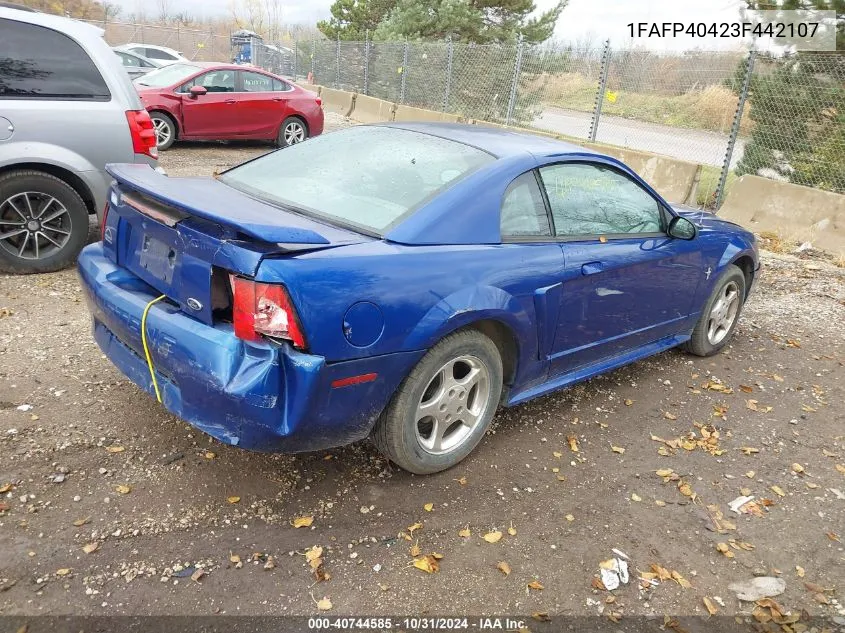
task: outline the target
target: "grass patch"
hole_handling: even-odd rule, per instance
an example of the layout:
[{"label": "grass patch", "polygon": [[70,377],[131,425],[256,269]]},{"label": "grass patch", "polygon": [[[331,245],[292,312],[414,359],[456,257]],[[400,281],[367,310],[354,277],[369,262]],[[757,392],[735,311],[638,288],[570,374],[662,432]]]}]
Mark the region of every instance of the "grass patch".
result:
[{"label": "grass patch", "polygon": [[[696,202],[697,206],[710,209],[715,208],[715,196],[721,172],[721,168],[715,166],[703,165],[700,179],[697,191]],[[738,179],[738,177],[733,170],[728,172],[725,187],[724,198]]]}]

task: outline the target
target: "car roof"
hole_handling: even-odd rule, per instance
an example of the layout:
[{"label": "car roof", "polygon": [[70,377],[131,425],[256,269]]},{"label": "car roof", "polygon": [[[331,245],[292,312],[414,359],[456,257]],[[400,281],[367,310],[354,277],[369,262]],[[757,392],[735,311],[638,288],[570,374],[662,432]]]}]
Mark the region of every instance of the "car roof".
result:
[{"label": "car roof", "polygon": [[20,9],[0,7],[0,17],[53,29],[66,34],[77,40],[84,40],[93,36],[102,37],[104,33],[103,29],[90,24],[66,17],[38,12],[25,11]]},{"label": "car roof", "polygon": [[181,55],[181,53],[175,49],[168,47],[159,45],[139,43],[135,42],[131,42],[120,46],[123,47],[136,47],[149,48],[156,49]]},{"label": "car roof", "polygon": [[478,148],[499,158],[509,157],[529,153],[539,156],[549,156],[563,154],[588,154],[598,156],[603,155],[576,144],[538,135],[481,125],[451,123],[403,122],[394,122],[381,125],[429,134]]}]

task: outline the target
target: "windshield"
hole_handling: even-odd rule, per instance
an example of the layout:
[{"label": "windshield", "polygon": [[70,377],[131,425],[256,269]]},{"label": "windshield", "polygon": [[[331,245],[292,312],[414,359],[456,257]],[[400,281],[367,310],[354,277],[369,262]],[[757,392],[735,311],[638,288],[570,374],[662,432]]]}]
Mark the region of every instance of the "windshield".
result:
[{"label": "windshield", "polygon": [[189,64],[176,63],[150,72],[143,76],[141,80],[134,82],[140,85],[154,87],[166,87],[183,81],[196,72],[201,69],[201,67]]},{"label": "windshield", "polygon": [[379,233],[433,195],[445,189],[462,177],[495,159],[489,154],[470,146],[422,133],[389,127],[358,126],[318,137],[269,154],[228,171],[218,178],[225,184],[267,201]]}]

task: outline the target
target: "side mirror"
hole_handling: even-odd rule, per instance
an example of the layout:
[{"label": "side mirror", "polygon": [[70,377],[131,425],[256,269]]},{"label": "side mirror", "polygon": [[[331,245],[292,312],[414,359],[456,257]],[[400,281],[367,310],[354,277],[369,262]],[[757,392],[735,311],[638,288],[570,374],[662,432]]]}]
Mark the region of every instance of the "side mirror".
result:
[{"label": "side mirror", "polygon": [[676,216],[671,221],[668,228],[668,233],[671,237],[684,240],[691,240],[695,238],[697,234],[697,228],[691,221],[684,217]]},{"label": "side mirror", "polygon": [[207,94],[207,89],[202,86],[192,86],[189,91],[191,98],[196,98],[203,95]]}]

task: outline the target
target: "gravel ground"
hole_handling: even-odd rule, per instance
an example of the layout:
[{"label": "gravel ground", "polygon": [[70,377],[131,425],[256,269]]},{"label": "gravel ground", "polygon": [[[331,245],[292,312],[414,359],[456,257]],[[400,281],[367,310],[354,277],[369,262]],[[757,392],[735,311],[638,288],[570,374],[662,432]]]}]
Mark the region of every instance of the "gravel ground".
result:
[{"label": "gravel ground", "polygon": [[[823,261],[763,253],[765,272],[729,349],[707,360],[673,350],[559,393],[498,413],[488,437],[464,463],[446,473],[420,478],[390,467],[367,442],[318,454],[266,456],[222,445],[173,417],[123,377],[95,347],[75,271],[0,280],[0,614],[22,616],[45,614],[314,614],[331,603],[327,614],[511,614],[596,615],[624,620],[636,615],[707,615],[707,601],[718,614],[772,617],[772,607],[739,601],[727,585],[761,575],[780,576],[787,587],[777,600],[781,610],[800,615],[845,616],[840,592],[845,583],[845,417],[842,404],[845,327],[845,271]],[[170,175],[206,175],[268,150],[266,145],[180,144],[161,159]],[[614,547],[629,557],[630,582],[609,593],[599,583],[600,563],[614,557]],[[411,549],[437,555],[438,573],[413,568]],[[741,495],[755,496],[737,515],[727,505]],[[322,547],[319,579],[308,563]],[[330,130],[346,123],[330,117]]]}]

